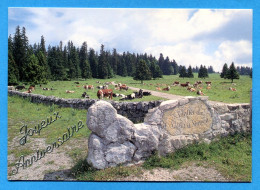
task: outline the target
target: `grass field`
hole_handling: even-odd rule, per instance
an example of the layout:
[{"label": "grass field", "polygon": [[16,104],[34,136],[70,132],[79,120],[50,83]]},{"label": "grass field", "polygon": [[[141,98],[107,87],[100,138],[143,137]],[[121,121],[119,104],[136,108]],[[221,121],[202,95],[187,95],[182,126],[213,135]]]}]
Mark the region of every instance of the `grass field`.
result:
[{"label": "grass field", "polygon": [[[50,144],[57,140],[58,137],[62,137],[63,134],[67,132],[67,128],[77,124],[80,119],[83,123],[84,127],[76,133],[74,133],[71,139],[76,140],[87,139],[90,133],[86,125],[86,110],[78,110],[71,108],[60,108],[56,105],[48,106],[47,105],[31,103],[29,100],[14,96],[10,96],[12,97],[8,97],[8,155],[13,157],[16,162],[21,155],[26,156],[33,155],[35,152],[37,147],[43,147],[35,139],[44,139],[43,143]],[[40,135],[36,134],[27,137],[27,143],[24,145],[20,145],[19,141],[24,135],[24,130],[22,135],[20,132],[21,127],[25,124],[28,126],[28,130],[38,125],[41,121],[46,119],[53,115],[54,112],[58,112],[61,117],[51,124],[41,130]],[[79,149],[74,149],[66,151],[68,155],[72,157],[72,159],[78,158],[80,154],[86,152],[86,145]],[[9,167],[13,167],[15,163],[14,161],[8,164]],[[73,140],[69,140],[67,144]],[[86,154],[82,155],[86,157]],[[75,152],[77,153],[75,156]]]},{"label": "grass field", "polygon": [[[151,157],[141,166],[132,166],[130,167],[120,166],[103,170],[97,170],[88,165],[85,160],[87,153],[87,145],[81,142],[89,137],[90,130],[85,126],[68,141],[69,149],[59,149],[59,151],[63,151],[75,162],[71,172],[77,180],[100,180],[107,181],[131,175],[137,176],[141,175],[144,170],[149,170],[156,167],[176,169],[184,165],[188,165],[192,163],[206,167],[214,167],[223,175],[231,181],[251,181],[251,156],[252,150],[251,135],[238,135],[222,139],[220,141],[209,144],[196,144],[188,146],[166,157],[159,157],[156,154]],[[84,125],[86,122],[86,110],[80,110],[69,108],[60,108],[54,105],[52,106],[31,103],[29,100],[14,96],[8,97],[8,156],[13,156],[16,162],[20,155],[29,156],[33,154],[37,146],[37,143],[33,146],[26,145],[22,146],[18,144],[23,134],[20,134],[20,129],[23,124],[27,124],[28,128],[32,128],[43,120],[50,116],[55,112],[59,112],[62,117],[46,128],[42,129],[41,134],[28,137],[28,144],[33,141],[39,138],[44,139],[48,145],[67,131],[67,127],[74,125],[81,119]],[[10,173],[10,168],[14,167],[15,162],[8,162],[8,169]],[[55,164],[51,160],[48,164]],[[57,158],[58,161],[63,158]]]},{"label": "grass field", "polygon": [[[164,76],[164,78],[155,80],[144,81],[144,84],[141,84],[140,81],[136,81],[131,77],[121,77],[117,76],[116,78],[108,79],[88,79],[85,81],[77,81],[81,84],[75,84],[74,81],[52,81],[47,84],[42,86],[43,87],[57,89],[50,91],[45,91],[40,88],[39,85],[36,85],[36,90],[32,93],[39,94],[49,96],[51,95],[62,98],[81,98],[81,94],[86,90],[82,86],[86,84],[95,86],[95,90],[88,90],[87,93],[91,99],[97,99],[97,88],[96,88],[99,84],[96,83],[96,81],[100,81],[103,85],[104,82],[114,81],[116,83],[121,83],[126,84],[130,86],[150,90],[156,90],[156,87],[164,88],[168,85],[172,85],[174,81],[180,81],[181,83],[185,83],[189,81],[192,85],[196,81],[200,80],[204,81],[211,81],[212,83],[211,89],[207,90],[205,83],[202,90],[206,96],[209,96],[209,100],[222,102],[229,103],[250,103],[250,90],[252,87],[252,79],[248,76],[240,76],[240,80],[235,80],[232,85],[231,80],[219,78],[219,74],[210,74],[209,77],[210,78],[202,79],[197,78],[197,74],[195,73],[195,78],[187,78],[183,79],[178,77],[178,75]],[[189,92],[184,88],[179,86],[171,87],[170,91],[163,91],[163,92],[177,95],[188,96],[197,96],[196,92]],[[149,96],[141,99],[135,99],[131,101],[142,101],[161,100],[165,100],[162,98],[153,96]],[[124,91],[114,90],[113,89],[114,93],[118,93],[127,95],[132,93],[132,90]],[[75,91],[75,93],[67,94],[65,91],[68,90]],[[230,87],[236,88],[237,91],[230,91],[229,88]],[[114,89],[114,85],[110,85],[109,88]],[[113,100],[117,101],[121,98],[113,98]],[[29,84],[25,86],[28,88]],[[75,87],[80,86],[82,87]]]}]

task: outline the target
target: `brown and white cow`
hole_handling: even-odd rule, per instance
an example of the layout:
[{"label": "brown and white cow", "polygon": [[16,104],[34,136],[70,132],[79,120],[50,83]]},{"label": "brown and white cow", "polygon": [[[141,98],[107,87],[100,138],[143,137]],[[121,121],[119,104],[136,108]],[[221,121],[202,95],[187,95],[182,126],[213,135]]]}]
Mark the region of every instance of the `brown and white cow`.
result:
[{"label": "brown and white cow", "polygon": [[113,90],[111,89],[101,89],[97,91],[97,96],[99,99],[103,99],[105,97],[109,97],[111,100],[113,96]]},{"label": "brown and white cow", "polygon": [[180,84],[182,88],[183,87],[188,87],[190,85],[186,83],[182,84]]},{"label": "brown and white cow", "polygon": [[234,88],[230,87],[229,90],[233,91],[237,91],[236,88]]},{"label": "brown and white cow", "polygon": [[204,94],[200,89],[199,91],[198,89],[197,94],[203,96]]},{"label": "brown and white cow", "polygon": [[124,90],[128,90],[128,87],[124,84],[119,87],[121,92],[122,88]]},{"label": "brown and white cow", "polygon": [[75,91],[66,90],[66,93],[74,93]]},{"label": "brown and white cow", "polygon": [[84,85],[83,88],[87,90],[90,89],[94,90],[94,86],[92,85]]},{"label": "brown and white cow", "polygon": [[35,90],[35,86],[33,85],[29,85],[31,86],[27,89],[32,91]]},{"label": "brown and white cow", "polygon": [[170,90],[170,86],[165,87],[167,88],[163,88],[163,91],[169,91]]}]

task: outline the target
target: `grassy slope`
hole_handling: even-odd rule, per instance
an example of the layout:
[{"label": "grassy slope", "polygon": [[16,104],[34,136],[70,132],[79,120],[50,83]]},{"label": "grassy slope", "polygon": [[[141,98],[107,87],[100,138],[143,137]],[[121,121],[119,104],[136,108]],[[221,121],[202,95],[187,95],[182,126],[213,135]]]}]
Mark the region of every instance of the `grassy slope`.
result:
[{"label": "grassy slope", "polygon": [[[145,89],[152,90],[156,90],[156,86],[160,86],[160,87],[165,89],[166,85],[171,85],[175,81],[179,81],[182,83],[189,81],[192,85],[196,80],[208,81],[212,81],[212,88],[209,90],[206,89],[206,85],[204,85],[202,90],[206,96],[209,96],[209,100],[224,102],[229,103],[250,103],[250,90],[252,87],[252,79],[247,76],[240,76],[240,80],[234,80],[235,85],[231,85],[231,80],[223,79],[219,77],[219,74],[210,74],[208,79],[201,79],[197,78],[197,74],[195,73],[195,78],[190,79],[188,78],[183,79],[178,77],[174,75],[166,76],[165,75],[163,79],[144,81],[145,83],[143,86],[140,81],[136,81],[131,77],[118,77],[110,79],[89,79],[85,81],[80,81],[80,87],[76,87],[75,81],[54,81],[50,82],[46,85],[43,85],[43,87],[53,88],[58,90],[48,91],[43,91],[37,84],[36,89],[33,93],[38,94],[42,94],[48,96],[53,95],[62,98],[81,98],[81,94],[85,91],[82,86],[86,84],[97,86],[96,81],[100,81],[103,85],[104,82],[113,81],[123,83],[129,86]],[[197,96],[195,92],[189,92],[184,88],[177,86],[171,88],[169,92],[165,91],[162,92],[173,94],[187,96]],[[132,101],[143,101],[158,100],[163,98],[151,96],[140,99],[136,99]],[[97,99],[96,93],[98,88],[95,88],[94,91],[90,90],[86,91],[92,99]],[[114,93],[130,94],[134,91],[129,90],[126,92],[124,91],[114,90]],[[70,90],[75,91],[75,93],[69,94],[65,93],[66,90]],[[234,92],[229,90],[229,87],[233,87],[238,90]],[[120,98],[113,98],[113,100],[118,101]],[[110,88],[114,89],[114,87],[110,84]],[[158,84],[166,84],[164,85],[156,85]],[[29,88],[29,85],[25,86]]]}]

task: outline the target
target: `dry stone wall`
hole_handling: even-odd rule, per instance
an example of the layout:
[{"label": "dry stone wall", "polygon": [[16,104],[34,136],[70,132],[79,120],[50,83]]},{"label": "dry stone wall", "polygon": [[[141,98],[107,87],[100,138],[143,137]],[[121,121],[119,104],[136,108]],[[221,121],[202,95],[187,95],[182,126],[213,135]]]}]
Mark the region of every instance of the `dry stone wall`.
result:
[{"label": "dry stone wall", "polygon": [[[30,94],[12,90],[8,90],[8,94],[11,95],[16,95],[25,98],[30,98],[30,101],[36,103],[42,103],[50,105],[51,104],[55,104],[62,107],[69,107],[79,109],[88,109],[88,108],[99,100],[87,99],[68,99],[60,98],[53,96],[47,96],[36,94],[34,94],[30,93]],[[127,102],[107,101],[111,103],[113,107],[117,110],[117,113],[130,119],[132,122],[137,123],[143,122],[144,120],[145,115],[147,114],[149,109],[151,109],[160,105],[162,101],[136,102]]]},{"label": "dry stone wall", "polygon": [[208,102],[206,97],[186,97],[180,100],[171,100],[163,102],[157,107],[149,110],[144,120],[144,123],[134,124],[128,119],[118,114],[115,108],[109,102],[103,101],[99,101],[94,104],[88,109],[87,118],[87,126],[92,132],[89,138],[88,149],[88,154],[87,161],[96,168],[101,169],[122,164],[136,163],[150,156],[153,152],[158,151],[160,155],[165,155],[194,142],[204,142],[209,143],[213,140],[223,136],[236,133],[251,133],[250,118],[251,111],[250,104],[227,104]]}]

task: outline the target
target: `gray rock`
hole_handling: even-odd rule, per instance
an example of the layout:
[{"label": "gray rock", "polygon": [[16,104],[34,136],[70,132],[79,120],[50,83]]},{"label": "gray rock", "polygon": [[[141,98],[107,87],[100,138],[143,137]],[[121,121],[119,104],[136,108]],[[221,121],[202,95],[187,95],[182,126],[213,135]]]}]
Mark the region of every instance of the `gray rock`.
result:
[{"label": "gray rock", "polygon": [[157,125],[161,123],[162,121],[162,113],[160,109],[156,108],[157,109],[153,110],[153,112],[148,113],[144,120],[144,122],[150,124],[150,125],[157,124]]},{"label": "gray rock", "polygon": [[143,158],[150,156],[153,151],[158,150],[159,138],[160,140],[161,133],[160,129],[156,126],[153,126],[143,123],[139,124],[135,124],[134,143],[137,148],[137,150],[134,157],[135,161],[138,161]]},{"label": "gray rock", "polygon": [[103,148],[104,150],[104,144],[102,143],[102,139],[97,136],[96,135],[92,133],[89,138],[88,143],[88,151],[87,162],[93,166],[94,167],[98,169],[103,169],[107,167],[107,161],[105,160],[104,153]]},{"label": "gray rock", "polygon": [[116,164],[116,165],[128,162],[131,162],[136,148],[133,144],[129,142],[126,142],[122,144],[118,143],[113,143],[108,145],[105,154],[106,155],[105,158],[107,162]]},{"label": "gray rock", "polygon": [[87,124],[88,128],[100,137],[104,137],[106,128],[114,122],[117,114],[115,109],[113,108],[111,104],[105,101],[99,101],[93,105],[88,109],[87,118]]},{"label": "gray rock", "polygon": [[231,120],[235,118],[234,115],[235,114],[227,113],[226,114],[220,115],[220,117],[221,119],[226,121]]},{"label": "gray rock", "polygon": [[[176,107],[178,104],[178,100],[167,100],[169,101],[165,101],[160,104],[159,109],[162,110],[170,109]],[[156,107],[155,109],[157,109]],[[185,101],[186,103],[186,100]]]}]

